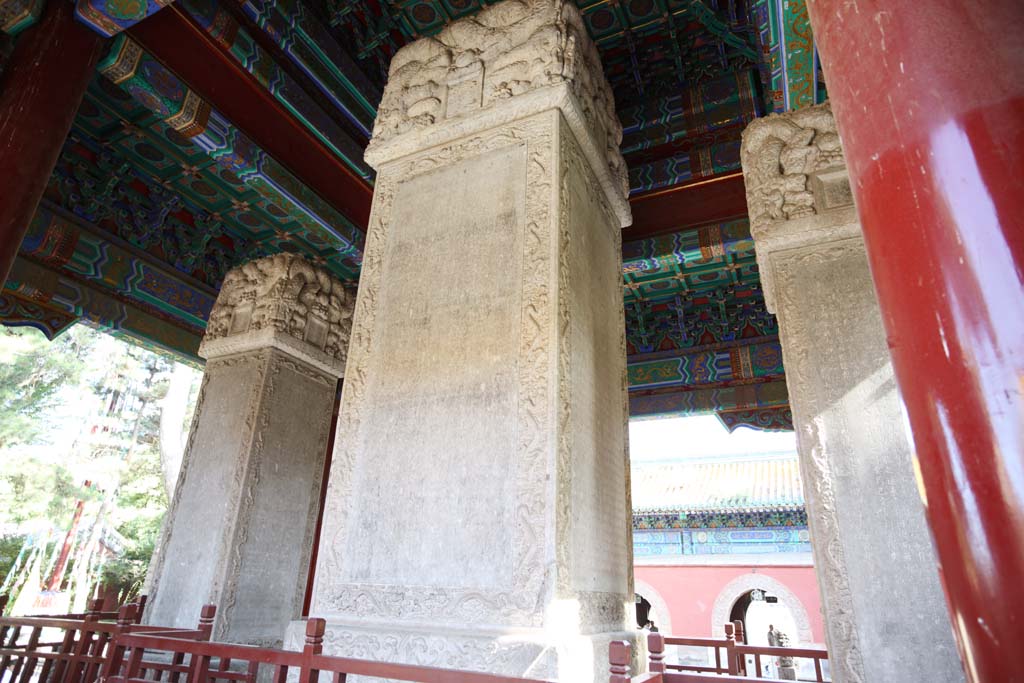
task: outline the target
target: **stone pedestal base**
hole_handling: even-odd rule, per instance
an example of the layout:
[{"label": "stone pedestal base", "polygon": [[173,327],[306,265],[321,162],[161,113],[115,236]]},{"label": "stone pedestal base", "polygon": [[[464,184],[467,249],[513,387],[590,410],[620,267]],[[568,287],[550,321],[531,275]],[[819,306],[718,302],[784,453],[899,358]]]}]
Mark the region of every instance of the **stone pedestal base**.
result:
[{"label": "stone pedestal base", "polygon": [[[436,628],[383,625],[376,626],[363,622],[329,621],[324,638],[324,654],[423,666],[434,666],[470,671],[482,671],[509,676],[556,680],[562,683],[590,683],[603,677],[608,667],[609,646],[612,641],[629,641],[636,653],[638,645],[637,632],[629,631],[583,634],[561,633],[556,630],[500,628]],[[301,651],[304,640],[305,620],[290,623],[285,639],[285,649]],[[360,680],[350,676],[349,683]]]}]

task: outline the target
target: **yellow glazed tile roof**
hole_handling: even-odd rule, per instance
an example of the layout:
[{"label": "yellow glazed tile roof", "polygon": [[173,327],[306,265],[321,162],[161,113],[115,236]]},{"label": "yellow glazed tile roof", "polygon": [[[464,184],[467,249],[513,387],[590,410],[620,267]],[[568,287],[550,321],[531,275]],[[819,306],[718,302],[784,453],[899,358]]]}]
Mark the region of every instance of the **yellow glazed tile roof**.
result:
[{"label": "yellow glazed tile roof", "polygon": [[750,510],[803,507],[804,499],[797,458],[795,454],[791,456],[753,456],[742,458],[713,458],[652,463],[634,463],[632,469],[632,500],[634,512],[677,511],[711,511]]}]

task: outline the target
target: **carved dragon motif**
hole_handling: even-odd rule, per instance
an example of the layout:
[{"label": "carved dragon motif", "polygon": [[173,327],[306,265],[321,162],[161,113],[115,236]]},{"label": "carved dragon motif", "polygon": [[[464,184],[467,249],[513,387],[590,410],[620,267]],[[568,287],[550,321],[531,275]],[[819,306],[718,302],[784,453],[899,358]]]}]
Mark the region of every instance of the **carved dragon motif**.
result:
[{"label": "carved dragon motif", "polygon": [[247,263],[230,271],[226,276],[216,303],[209,318],[204,343],[234,335],[270,328],[312,345],[336,359],[345,360],[350,332],[354,295],[326,269],[315,266],[295,254],[281,253]]},{"label": "carved dragon motif", "polygon": [[829,103],[755,120],[744,130],[741,155],[751,225],[755,228],[777,221],[794,219],[819,212],[809,180],[815,174],[827,170],[845,168],[845,159]]},{"label": "carved dragon motif", "polygon": [[598,52],[589,38],[576,5],[564,0],[506,0],[449,25],[436,36],[421,39],[403,47],[392,59],[388,81],[376,119],[371,147],[403,134],[424,129],[448,119],[457,118],[535,90],[562,84],[568,84],[599,147],[603,150],[614,184],[628,194],[626,167],[619,150],[623,132],[615,111],[613,94],[604,77]]}]

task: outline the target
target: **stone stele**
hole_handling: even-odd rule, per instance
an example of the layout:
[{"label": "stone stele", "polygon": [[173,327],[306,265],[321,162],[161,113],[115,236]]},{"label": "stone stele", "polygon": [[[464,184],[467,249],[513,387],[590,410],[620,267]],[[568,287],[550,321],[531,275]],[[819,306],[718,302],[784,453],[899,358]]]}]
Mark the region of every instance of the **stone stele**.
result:
[{"label": "stone stele", "polygon": [[[947,617],[934,552],[914,478],[913,462],[880,314],[834,118],[828,104],[755,120],[744,130],[741,154],[752,231],[767,305],[777,317],[796,432],[816,569],[822,598],[833,680],[837,683],[863,683],[877,681],[963,681],[963,675]],[[927,657],[907,658],[905,652],[928,652]]]},{"label": "stone stele", "polygon": [[213,639],[280,647],[287,624],[301,614],[318,508],[324,462],[338,380],[344,373],[354,296],[327,271],[290,254],[281,254],[244,264],[228,273],[210,317],[200,354],[208,360],[190,434],[154,571],[147,622],[193,628],[204,603],[218,605]]},{"label": "stone stele", "polygon": [[[327,618],[326,653],[584,682],[606,679],[609,640],[633,638],[625,367],[620,228],[630,222],[624,163],[618,150],[621,134],[608,85],[575,5],[557,0],[505,0],[402,49],[394,58],[367,158],[378,171],[327,496],[311,614]],[[288,646],[301,646],[301,623],[289,629]]]}]

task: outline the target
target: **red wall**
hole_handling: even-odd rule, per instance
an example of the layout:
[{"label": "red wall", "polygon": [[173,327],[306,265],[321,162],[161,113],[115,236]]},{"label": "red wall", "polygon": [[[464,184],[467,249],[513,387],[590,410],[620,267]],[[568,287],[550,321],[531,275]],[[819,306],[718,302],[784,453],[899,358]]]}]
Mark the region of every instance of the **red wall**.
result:
[{"label": "red wall", "polygon": [[712,637],[712,607],[724,587],[732,580],[744,574],[752,573],[769,576],[785,585],[802,604],[808,615],[814,642],[825,643],[819,591],[813,566],[726,566],[644,565],[634,567],[634,575],[654,588],[665,602],[670,613],[672,635],[696,637]]}]

